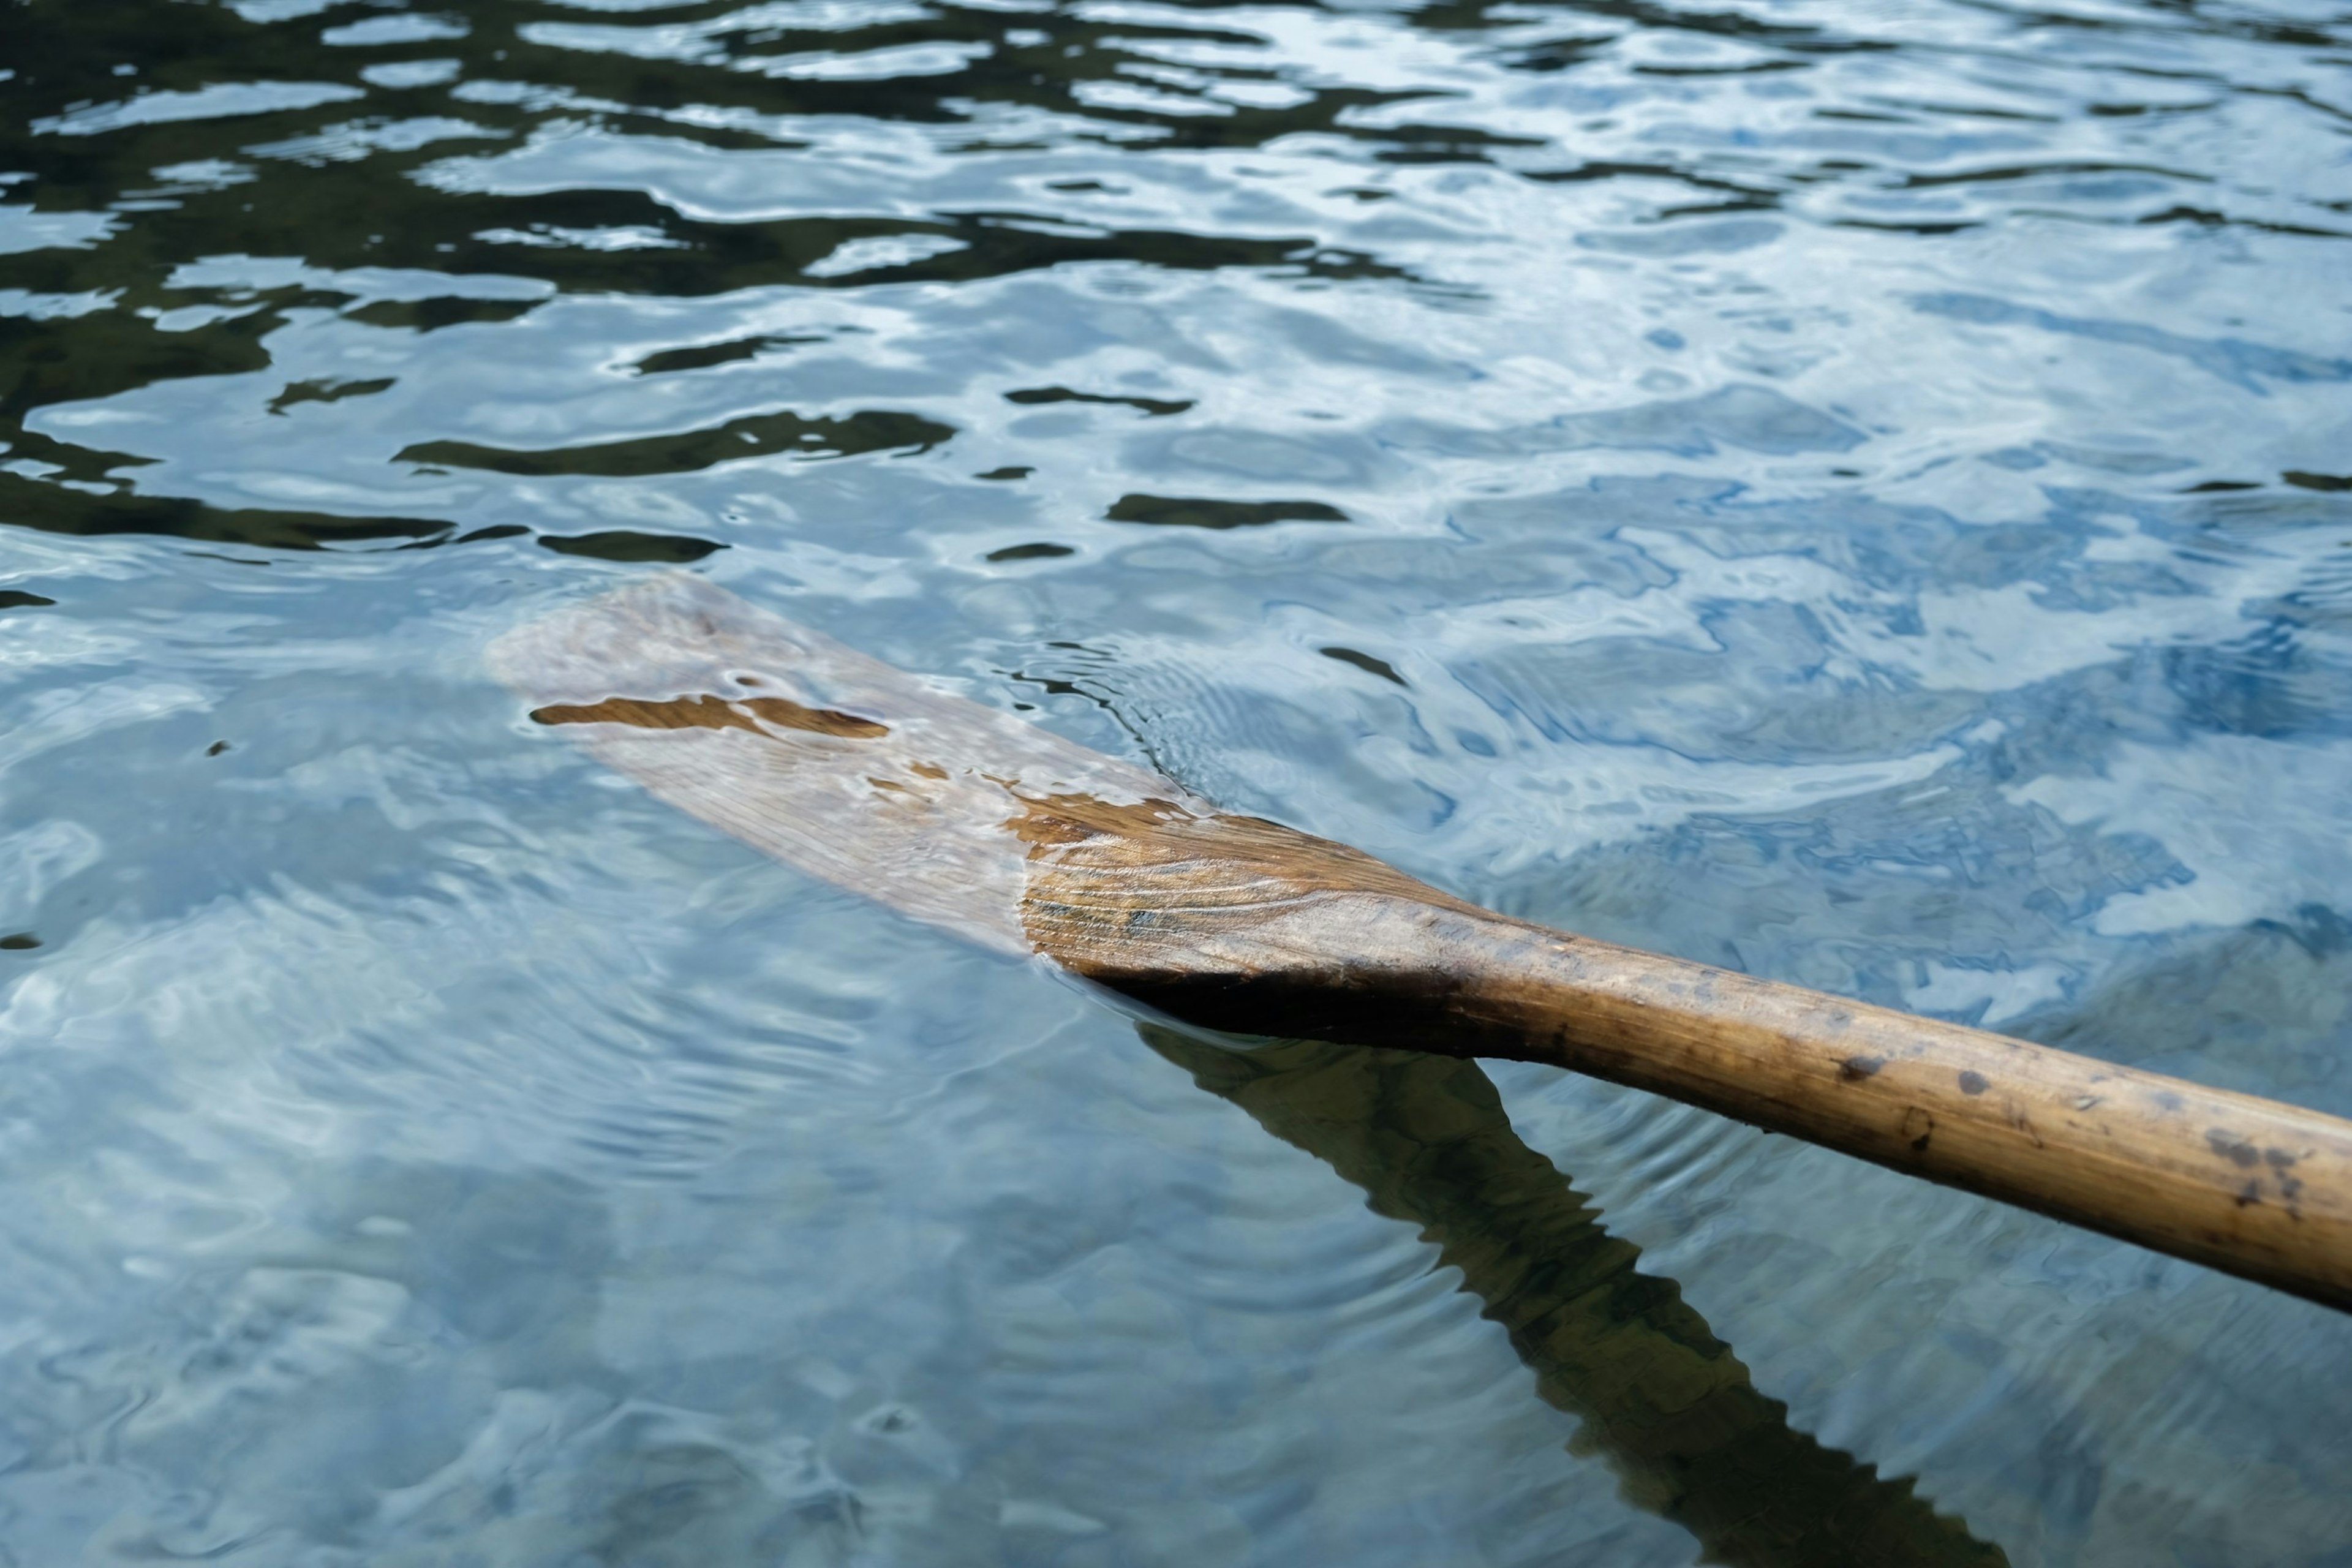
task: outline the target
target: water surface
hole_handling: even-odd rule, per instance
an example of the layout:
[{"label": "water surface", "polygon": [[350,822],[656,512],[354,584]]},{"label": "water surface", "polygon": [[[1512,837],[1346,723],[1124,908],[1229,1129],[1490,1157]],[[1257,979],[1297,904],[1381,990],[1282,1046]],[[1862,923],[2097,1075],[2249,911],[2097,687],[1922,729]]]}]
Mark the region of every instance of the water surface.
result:
[{"label": "water surface", "polygon": [[1162,5],[1135,0],[488,0],[441,10],[306,0],[21,0],[0,10],[0,1563],[1498,1563],[2352,1564],[2352,1320],[2049,1222],[1569,1075],[1286,1046],[1255,1057],[1132,1024],[1078,992],[780,868],[601,773],[486,678],[482,647],[523,616],[679,563],[908,669],[1512,913],[2347,1114],[2352,1104],[2352,16],[2325,3]]}]

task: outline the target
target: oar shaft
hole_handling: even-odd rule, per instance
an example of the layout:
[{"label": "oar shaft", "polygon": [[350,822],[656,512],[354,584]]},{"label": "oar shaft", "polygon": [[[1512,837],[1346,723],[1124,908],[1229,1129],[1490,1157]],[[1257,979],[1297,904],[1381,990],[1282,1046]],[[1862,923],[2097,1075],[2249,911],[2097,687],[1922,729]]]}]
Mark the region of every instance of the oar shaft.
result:
[{"label": "oar shaft", "polygon": [[1534,927],[1448,916],[1466,927],[1445,944],[1457,954],[1485,944],[1490,960],[1459,965],[1454,1007],[1484,1053],[1551,1063],[1654,1091],[1904,1172],[2016,1204],[2337,1307],[2352,1310],[2352,1122],[2012,1039]]}]

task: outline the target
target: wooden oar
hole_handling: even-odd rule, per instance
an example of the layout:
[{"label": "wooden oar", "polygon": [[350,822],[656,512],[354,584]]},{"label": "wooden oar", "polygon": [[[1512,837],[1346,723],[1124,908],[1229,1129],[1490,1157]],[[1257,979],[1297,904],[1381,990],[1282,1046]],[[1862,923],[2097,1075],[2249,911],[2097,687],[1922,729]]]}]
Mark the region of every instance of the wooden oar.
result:
[{"label": "wooden oar", "polygon": [[1549,1063],[1641,1088],[1895,1169],[2010,1202],[2352,1310],[2352,1121],[1550,930],[1464,903],[1354,849],[1256,818],[1223,815],[1170,781],[935,687],[690,576],[672,574],[562,610],[499,638],[492,664],[533,711],[656,795],[813,875],[1003,952],[1044,955],[1068,972],[1181,1020],[1224,1032],[1330,1040]]}]

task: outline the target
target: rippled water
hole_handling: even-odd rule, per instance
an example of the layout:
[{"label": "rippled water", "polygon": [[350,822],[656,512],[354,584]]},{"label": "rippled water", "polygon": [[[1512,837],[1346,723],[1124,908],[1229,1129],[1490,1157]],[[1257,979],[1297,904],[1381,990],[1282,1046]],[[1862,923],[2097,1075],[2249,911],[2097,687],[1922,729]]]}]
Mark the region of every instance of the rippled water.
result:
[{"label": "rippled water", "polygon": [[537,732],[483,672],[483,644],[523,616],[676,562],[960,690],[1517,914],[2352,1114],[2352,15],[2325,3],[1228,5],[1023,0],[488,1],[436,13],[318,0],[0,4],[0,1563],[2352,1563],[2352,1319],[1651,1099],[1554,1073],[1289,1046],[1253,1056],[1134,1026],[1084,995],[763,862]]}]

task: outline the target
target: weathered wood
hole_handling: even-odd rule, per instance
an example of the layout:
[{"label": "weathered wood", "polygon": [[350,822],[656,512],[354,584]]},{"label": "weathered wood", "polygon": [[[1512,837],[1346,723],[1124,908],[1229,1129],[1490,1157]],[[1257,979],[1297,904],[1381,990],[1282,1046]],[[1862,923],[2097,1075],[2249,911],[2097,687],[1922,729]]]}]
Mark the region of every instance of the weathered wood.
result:
[{"label": "weathered wood", "polygon": [[501,638],[492,660],[503,678],[596,755],[662,797],[806,871],[1000,951],[1044,954],[1075,975],[1211,1029],[1548,1062],[1651,1090],[1899,1170],[1999,1198],[2352,1310],[2352,1121],[1552,931],[1465,904],[1355,850],[1268,822],[1221,814],[1167,780],[929,685],[689,576],[672,574],[570,608]]}]

